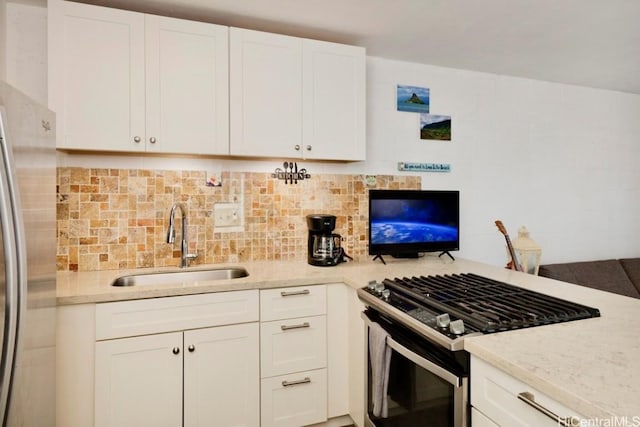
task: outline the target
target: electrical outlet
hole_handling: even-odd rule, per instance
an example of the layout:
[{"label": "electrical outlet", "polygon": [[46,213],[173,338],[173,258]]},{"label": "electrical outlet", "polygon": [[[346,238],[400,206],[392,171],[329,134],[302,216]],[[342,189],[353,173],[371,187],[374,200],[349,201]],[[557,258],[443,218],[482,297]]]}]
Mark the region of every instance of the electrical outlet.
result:
[{"label": "electrical outlet", "polygon": [[242,225],[242,208],[240,204],[234,203],[216,203],[214,206],[214,224],[215,228],[228,227],[238,227]]}]

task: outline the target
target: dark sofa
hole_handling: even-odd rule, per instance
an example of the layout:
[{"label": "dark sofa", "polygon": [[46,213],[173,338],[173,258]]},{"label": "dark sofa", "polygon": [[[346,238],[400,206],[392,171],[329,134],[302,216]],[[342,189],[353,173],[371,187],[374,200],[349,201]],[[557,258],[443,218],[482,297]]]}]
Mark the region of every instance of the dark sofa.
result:
[{"label": "dark sofa", "polygon": [[640,298],[640,258],[628,258],[626,259],[617,259],[564,263],[541,265],[539,269],[539,276],[545,277],[606,291],[635,298]]}]

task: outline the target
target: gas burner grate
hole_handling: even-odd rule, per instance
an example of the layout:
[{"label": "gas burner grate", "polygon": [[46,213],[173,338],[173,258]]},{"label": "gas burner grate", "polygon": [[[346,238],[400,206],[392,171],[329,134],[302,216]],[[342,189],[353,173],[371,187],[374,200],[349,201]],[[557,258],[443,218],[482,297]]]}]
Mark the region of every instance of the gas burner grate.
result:
[{"label": "gas burner grate", "polygon": [[471,273],[460,274],[425,276],[389,279],[384,280],[384,285],[407,298],[440,311],[449,313],[463,320],[467,324],[480,331],[486,333],[537,326],[601,316],[598,309],[575,303]]}]

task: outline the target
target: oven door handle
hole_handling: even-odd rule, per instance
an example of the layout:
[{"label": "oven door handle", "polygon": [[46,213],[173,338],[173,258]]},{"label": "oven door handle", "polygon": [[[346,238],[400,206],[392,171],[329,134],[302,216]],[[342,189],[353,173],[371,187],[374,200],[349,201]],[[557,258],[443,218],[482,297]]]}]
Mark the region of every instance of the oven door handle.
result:
[{"label": "oven door handle", "polygon": [[[457,388],[462,387],[465,383],[464,378],[461,378],[410,350],[405,347],[396,341],[390,336],[388,336],[386,342],[388,346],[417,365],[426,370],[441,378]],[[362,313],[362,317],[368,327],[373,323],[364,312]]]}]

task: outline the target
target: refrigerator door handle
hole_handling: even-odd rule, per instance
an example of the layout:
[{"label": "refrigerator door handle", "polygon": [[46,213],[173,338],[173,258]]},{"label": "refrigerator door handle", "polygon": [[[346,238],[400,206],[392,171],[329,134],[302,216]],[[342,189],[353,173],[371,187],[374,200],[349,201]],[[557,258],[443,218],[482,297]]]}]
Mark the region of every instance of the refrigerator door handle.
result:
[{"label": "refrigerator door handle", "polygon": [[0,419],[3,424],[6,422],[16,355],[18,349],[19,329],[21,313],[24,303],[24,295],[26,291],[26,271],[25,259],[26,251],[22,231],[22,226],[19,202],[14,179],[13,156],[7,139],[6,124],[6,110],[0,105],[0,223],[4,254],[4,260],[0,261],[4,263],[5,275],[5,297],[4,330],[2,352],[0,359]]}]

